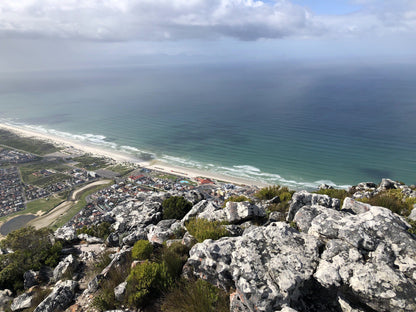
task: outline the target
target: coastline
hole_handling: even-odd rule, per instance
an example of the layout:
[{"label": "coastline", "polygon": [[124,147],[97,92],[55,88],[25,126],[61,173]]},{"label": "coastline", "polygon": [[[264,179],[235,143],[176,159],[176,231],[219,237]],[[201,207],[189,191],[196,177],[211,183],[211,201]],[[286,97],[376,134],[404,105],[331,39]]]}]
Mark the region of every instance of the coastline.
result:
[{"label": "coastline", "polygon": [[0,123],[0,128],[14,133],[20,136],[26,137],[30,137],[49,142],[57,146],[75,151],[80,151],[84,153],[89,153],[101,157],[108,157],[118,163],[130,163],[147,169],[170,173],[189,178],[203,177],[235,184],[260,187],[271,185],[266,183],[254,180],[230,176],[212,172],[172,165],[160,160],[144,161],[122,152],[114,151],[75,140],[37,131],[14,125]]}]

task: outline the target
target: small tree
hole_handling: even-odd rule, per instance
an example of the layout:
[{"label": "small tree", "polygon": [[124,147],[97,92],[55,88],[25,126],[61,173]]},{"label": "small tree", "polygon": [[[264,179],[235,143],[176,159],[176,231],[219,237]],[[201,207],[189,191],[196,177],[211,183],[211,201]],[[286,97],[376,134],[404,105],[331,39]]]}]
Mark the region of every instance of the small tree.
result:
[{"label": "small tree", "polygon": [[189,211],[192,207],[192,204],[183,197],[181,196],[173,196],[163,201],[162,205],[163,211],[163,218],[166,219],[182,219]]},{"label": "small tree", "polygon": [[153,246],[152,245],[149,241],[145,240],[138,240],[134,245],[132,249],[132,258],[135,260],[145,260],[149,259],[152,254],[153,250]]}]

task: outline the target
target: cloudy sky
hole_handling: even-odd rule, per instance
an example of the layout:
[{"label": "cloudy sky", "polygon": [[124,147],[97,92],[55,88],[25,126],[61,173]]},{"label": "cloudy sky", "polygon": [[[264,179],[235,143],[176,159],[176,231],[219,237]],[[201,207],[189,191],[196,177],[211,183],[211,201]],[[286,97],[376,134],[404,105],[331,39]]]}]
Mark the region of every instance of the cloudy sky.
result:
[{"label": "cloudy sky", "polygon": [[281,59],[340,59],[353,60],[374,59],[415,61],[416,55],[416,0],[187,0],[1,0],[0,5],[0,70],[53,68],[139,64],[155,62],[204,62],[246,60],[265,61]]}]

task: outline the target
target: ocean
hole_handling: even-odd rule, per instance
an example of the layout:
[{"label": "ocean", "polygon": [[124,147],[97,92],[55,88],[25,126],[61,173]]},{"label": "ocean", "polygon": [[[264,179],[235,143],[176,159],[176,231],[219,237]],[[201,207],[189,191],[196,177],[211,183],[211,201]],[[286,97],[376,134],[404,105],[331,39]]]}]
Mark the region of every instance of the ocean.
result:
[{"label": "ocean", "polygon": [[381,178],[386,177],[416,185],[416,65],[386,65],[321,64],[286,62],[252,64],[155,65],[76,70],[13,72],[0,74],[0,121],[27,126],[58,135],[68,137],[147,158],[156,158],[172,164],[289,186],[295,189],[316,187],[322,183],[343,187],[365,181],[379,182]]}]

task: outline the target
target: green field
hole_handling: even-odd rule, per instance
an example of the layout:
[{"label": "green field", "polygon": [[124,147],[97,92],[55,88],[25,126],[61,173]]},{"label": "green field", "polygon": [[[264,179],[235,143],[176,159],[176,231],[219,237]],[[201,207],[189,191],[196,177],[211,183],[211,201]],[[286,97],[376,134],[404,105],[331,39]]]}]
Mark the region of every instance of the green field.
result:
[{"label": "green field", "polygon": [[118,165],[110,166],[104,169],[106,169],[115,172],[123,176],[134,170],[134,169],[128,166],[120,165],[120,164]]},{"label": "green field", "polygon": [[[22,178],[25,184],[30,184],[42,187],[51,184],[65,180],[71,177],[63,173],[63,172],[69,169],[69,168],[61,162],[45,162],[41,161],[41,162],[26,164],[19,166]],[[43,169],[50,169],[56,171],[56,173],[48,176],[37,176],[32,174],[39,171]]]},{"label": "green field", "polygon": [[0,218],[0,221],[3,221],[7,219],[10,219],[19,215],[26,214],[37,214],[39,211],[46,212],[50,211],[61,203],[66,200],[66,195],[64,194],[59,194],[59,196],[57,195],[52,196],[48,198],[44,198],[32,201],[27,203],[27,207],[26,209]]},{"label": "green field", "polygon": [[0,139],[1,145],[21,150],[35,154],[40,155],[44,155],[55,152],[60,150],[57,147],[50,143],[33,138],[21,137],[13,133],[6,130],[0,129]]},{"label": "green field", "polygon": [[72,159],[74,161],[79,163],[76,166],[80,168],[84,168],[91,171],[104,168],[108,166],[109,162],[106,158],[90,156],[91,155],[84,155],[82,156],[76,157]]}]

